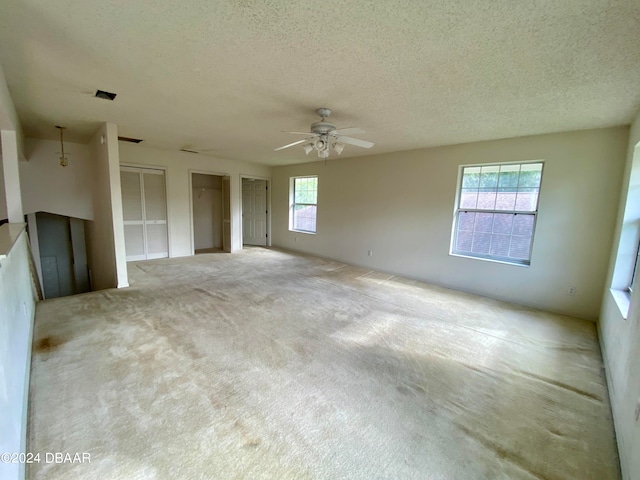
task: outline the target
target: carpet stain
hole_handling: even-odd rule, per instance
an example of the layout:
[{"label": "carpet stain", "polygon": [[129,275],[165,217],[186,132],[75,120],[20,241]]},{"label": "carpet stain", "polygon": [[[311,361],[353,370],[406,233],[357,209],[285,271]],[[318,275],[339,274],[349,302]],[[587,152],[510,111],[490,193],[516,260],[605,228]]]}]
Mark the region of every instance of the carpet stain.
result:
[{"label": "carpet stain", "polygon": [[260,445],[261,443],[260,439],[254,438],[249,438],[244,440],[243,447],[246,448],[254,448]]},{"label": "carpet stain", "polygon": [[61,345],[65,343],[63,339],[55,336],[46,336],[36,341],[34,348],[34,353],[48,353],[53,351],[57,349]]}]

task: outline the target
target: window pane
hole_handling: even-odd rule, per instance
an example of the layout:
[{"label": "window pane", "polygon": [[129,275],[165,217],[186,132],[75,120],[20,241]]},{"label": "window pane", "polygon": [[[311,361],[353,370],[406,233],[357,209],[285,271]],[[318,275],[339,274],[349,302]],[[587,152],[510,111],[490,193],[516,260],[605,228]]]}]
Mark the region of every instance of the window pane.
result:
[{"label": "window pane", "polygon": [[465,167],[463,170],[462,189],[470,189],[477,190],[479,185],[479,179],[481,168],[479,167]]},{"label": "window pane", "polygon": [[498,166],[481,166],[480,183],[480,191],[495,191],[497,187],[498,183],[498,179],[500,167]]},{"label": "window pane", "polygon": [[462,189],[461,195],[460,208],[473,208],[475,209],[477,205],[478,193],[476,189],[472,190]]},{"label": "window pane", "polygon": [[523,164],[521,167],[519,187],[530,187],[539,188],[541,182],[542,164],[540,163],[535,163],[533,164]]},{"label": "window pane", "polygon": [[503,190],[515,191],[518,185],[519,176],[520,170],[520,165],[504,165],[500,167],[499,182],[498,187]]},{"label": "window pane", "polygon": [[512,236],[509,257],[516,259],[529,260],[529,255],[531,243],[531,237],[521,236]]},{"label": "window pane", "polygon": [[472,248],[472,252],[478,254],[489,254],[490,248],[491,234],[487,233],[474,233]]},{"label": "window pane", "polygon": [[534,216],[525,214],[514,215],[513,226],[513,235],[524,235],[531,236],[533,232],[534,220]]},{"label": "window pane", "polygon": [[506,257],[508,256],[511,239],[510,235],[497,234],[493,234],[491,238],[491,243],[490,254],[495,256],[502,257]]},{"label": "window pane", "polygon": [[493,229],[493,233],[504,234],[510,234],[511,232],[514,215],[512,214],[495,214],[494,217]]},{"label": "window pane", "polygon": [[457,236],[456,243],[456,250],[461,251],[467,252],[471,252],[472,243],[473,237],[473,233],[470,231],[459,231]]},{"label": "window pane", "polygon": [[477,209],[494,209],[496,202],[496,194],[494,191],[490,192],[485,192],[481,191],[478,195],[478,202]]},{"label": "window pane", "polygon": [[317,207],[315,206],[295,205],[293,212],[293,229],[312,232],[316,232],[316,221]]},{"label": "window pane", "polygon": [[476,213],[476,219],[474,231],[477,232],[485,232],[490,233],[492,230],[493,219],[494,213]]},{"label": "window pane", "polygon": [[515,207],[516,199],[516,193],[515,188],[513,191],[499,190],[496,197],[496,201],[495,210],[502,210],[513,211]]},{"label": "window pane", "polygon": [[530,188],[522,188],[518,190],[516,201],[516,205],[515,209],[519,211],[534,211],[537,209],[538,193],[538,189]]},{"label": "window pane", "polygon": [[477,213],[471,212],[460,212],[458,222],[458,230],[465,231],[471,231],[473,230],[476,214]]},{"label": "window pane", "polygon": [[314,204],[317,203],[317,178],[294,178],[294,203],[310,203]]}]

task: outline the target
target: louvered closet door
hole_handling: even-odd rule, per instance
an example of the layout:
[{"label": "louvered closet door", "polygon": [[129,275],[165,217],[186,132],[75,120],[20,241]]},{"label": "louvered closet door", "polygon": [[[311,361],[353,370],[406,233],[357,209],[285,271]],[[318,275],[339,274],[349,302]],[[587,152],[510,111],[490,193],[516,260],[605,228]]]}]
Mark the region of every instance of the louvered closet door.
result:
[{"label": "louvered closet door", "polygon": [[151,259],[168,257],[168,249],[166,207],[165,178],[163,171],[153,170],[142,172],[143,179],[145,218],[145,222],[147,241],[147,258]]},{"label": "louvered closet door", "polygon": [[124,227],[125,237],[126,257],[127,261],[142,260],[146,259],[143,209],[142,200],[142,189],[140,172],[129,169],[122,169],[120,170],[123,207]]},{"label": "louvered closet door", "polygon": [[121,184],[122,192],[126,255],[127,261],[132,261],[168,257],[168,250],[165,181],[164,171],[158,170],[121,167]]}]

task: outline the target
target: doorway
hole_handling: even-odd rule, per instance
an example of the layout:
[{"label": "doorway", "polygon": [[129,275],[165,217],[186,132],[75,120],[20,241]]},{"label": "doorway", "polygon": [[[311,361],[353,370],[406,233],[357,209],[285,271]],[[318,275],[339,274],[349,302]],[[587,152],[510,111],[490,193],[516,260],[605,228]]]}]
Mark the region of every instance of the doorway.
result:
[{"label": "doorway", "polygon": [[53,298],[83,293],[91,291],[87,258],[84,220],[43,212],[37,212],[34,219],[36,224],[30,226],[37,231],[37,236],[41,269],[44,298]]},{"label": "doorway", "polygon": [[269,189],[268,180],[263,178],[241,177],[242,189],[242,239],[243,245],[260,246],[266,246],[270,244],[269,239]]},{"label": "doorway", "polygon": [[191,196],[193,227],[193,248],[194,254],[212,253],[230,251],[230,238],[226,239],[227,235],[230,235],[230,228],[225,228],[225,222],[230,224],[230,216],[224,213],[230,210],[228,206],[229,200],[229,178],[223,175],[191,172]]}]

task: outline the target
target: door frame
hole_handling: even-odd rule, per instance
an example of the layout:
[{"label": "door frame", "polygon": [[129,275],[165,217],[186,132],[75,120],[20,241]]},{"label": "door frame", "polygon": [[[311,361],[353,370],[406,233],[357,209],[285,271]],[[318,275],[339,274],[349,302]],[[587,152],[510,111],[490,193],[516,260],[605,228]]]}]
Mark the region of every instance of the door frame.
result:
[{"label": "door frame", "polygon": [[267,196],[266,200],[267,204],[266,225],[266,230],[267,236],[266,247],[272,246],[272,236],[271,219],[272,215],[271,196],[271,178],[263,176],[244,174],[240,174],[239,202],[240,212],[239,231],[240,229],[240,244],[241,248],[244,248],[243,220],[243,179],[265,180],[267,187]]},{"label": "door frame", "polygon": [[[172,223],[170,219],[169,197],[170,199],[168,176],[168,167],[166,166],[147,164],[139,164],[131,162],[121,162],[119,165],[119,173],[121,167],[125,167],[142,169],[161,170],[164,172],[165,189],[165,198],[167,234],[168,258],[172,258],[173,257],[172,253],[171,228]],[[120,177],[117,178],[120,182]]]},{"label": "door frame", "polygon": [[[191,256],[195,256],[195,241],[194,224],[193,201],[193,174],[209,175],[223,177],[231,177],[231,175],[227,173],[223,173],[194,169],[188,169],[189,200],[190,231]],[[231,213],[231,223],[230,228],[232,233],[233,216]],[[229,202],[231,199],[231,192],[229,192]],[[226,202],[225,197],[222,202]],[[223,231],[223,237],[224,235],[224,229]],[[224,244],[224,238],[223,240],[223,246]]]}]

